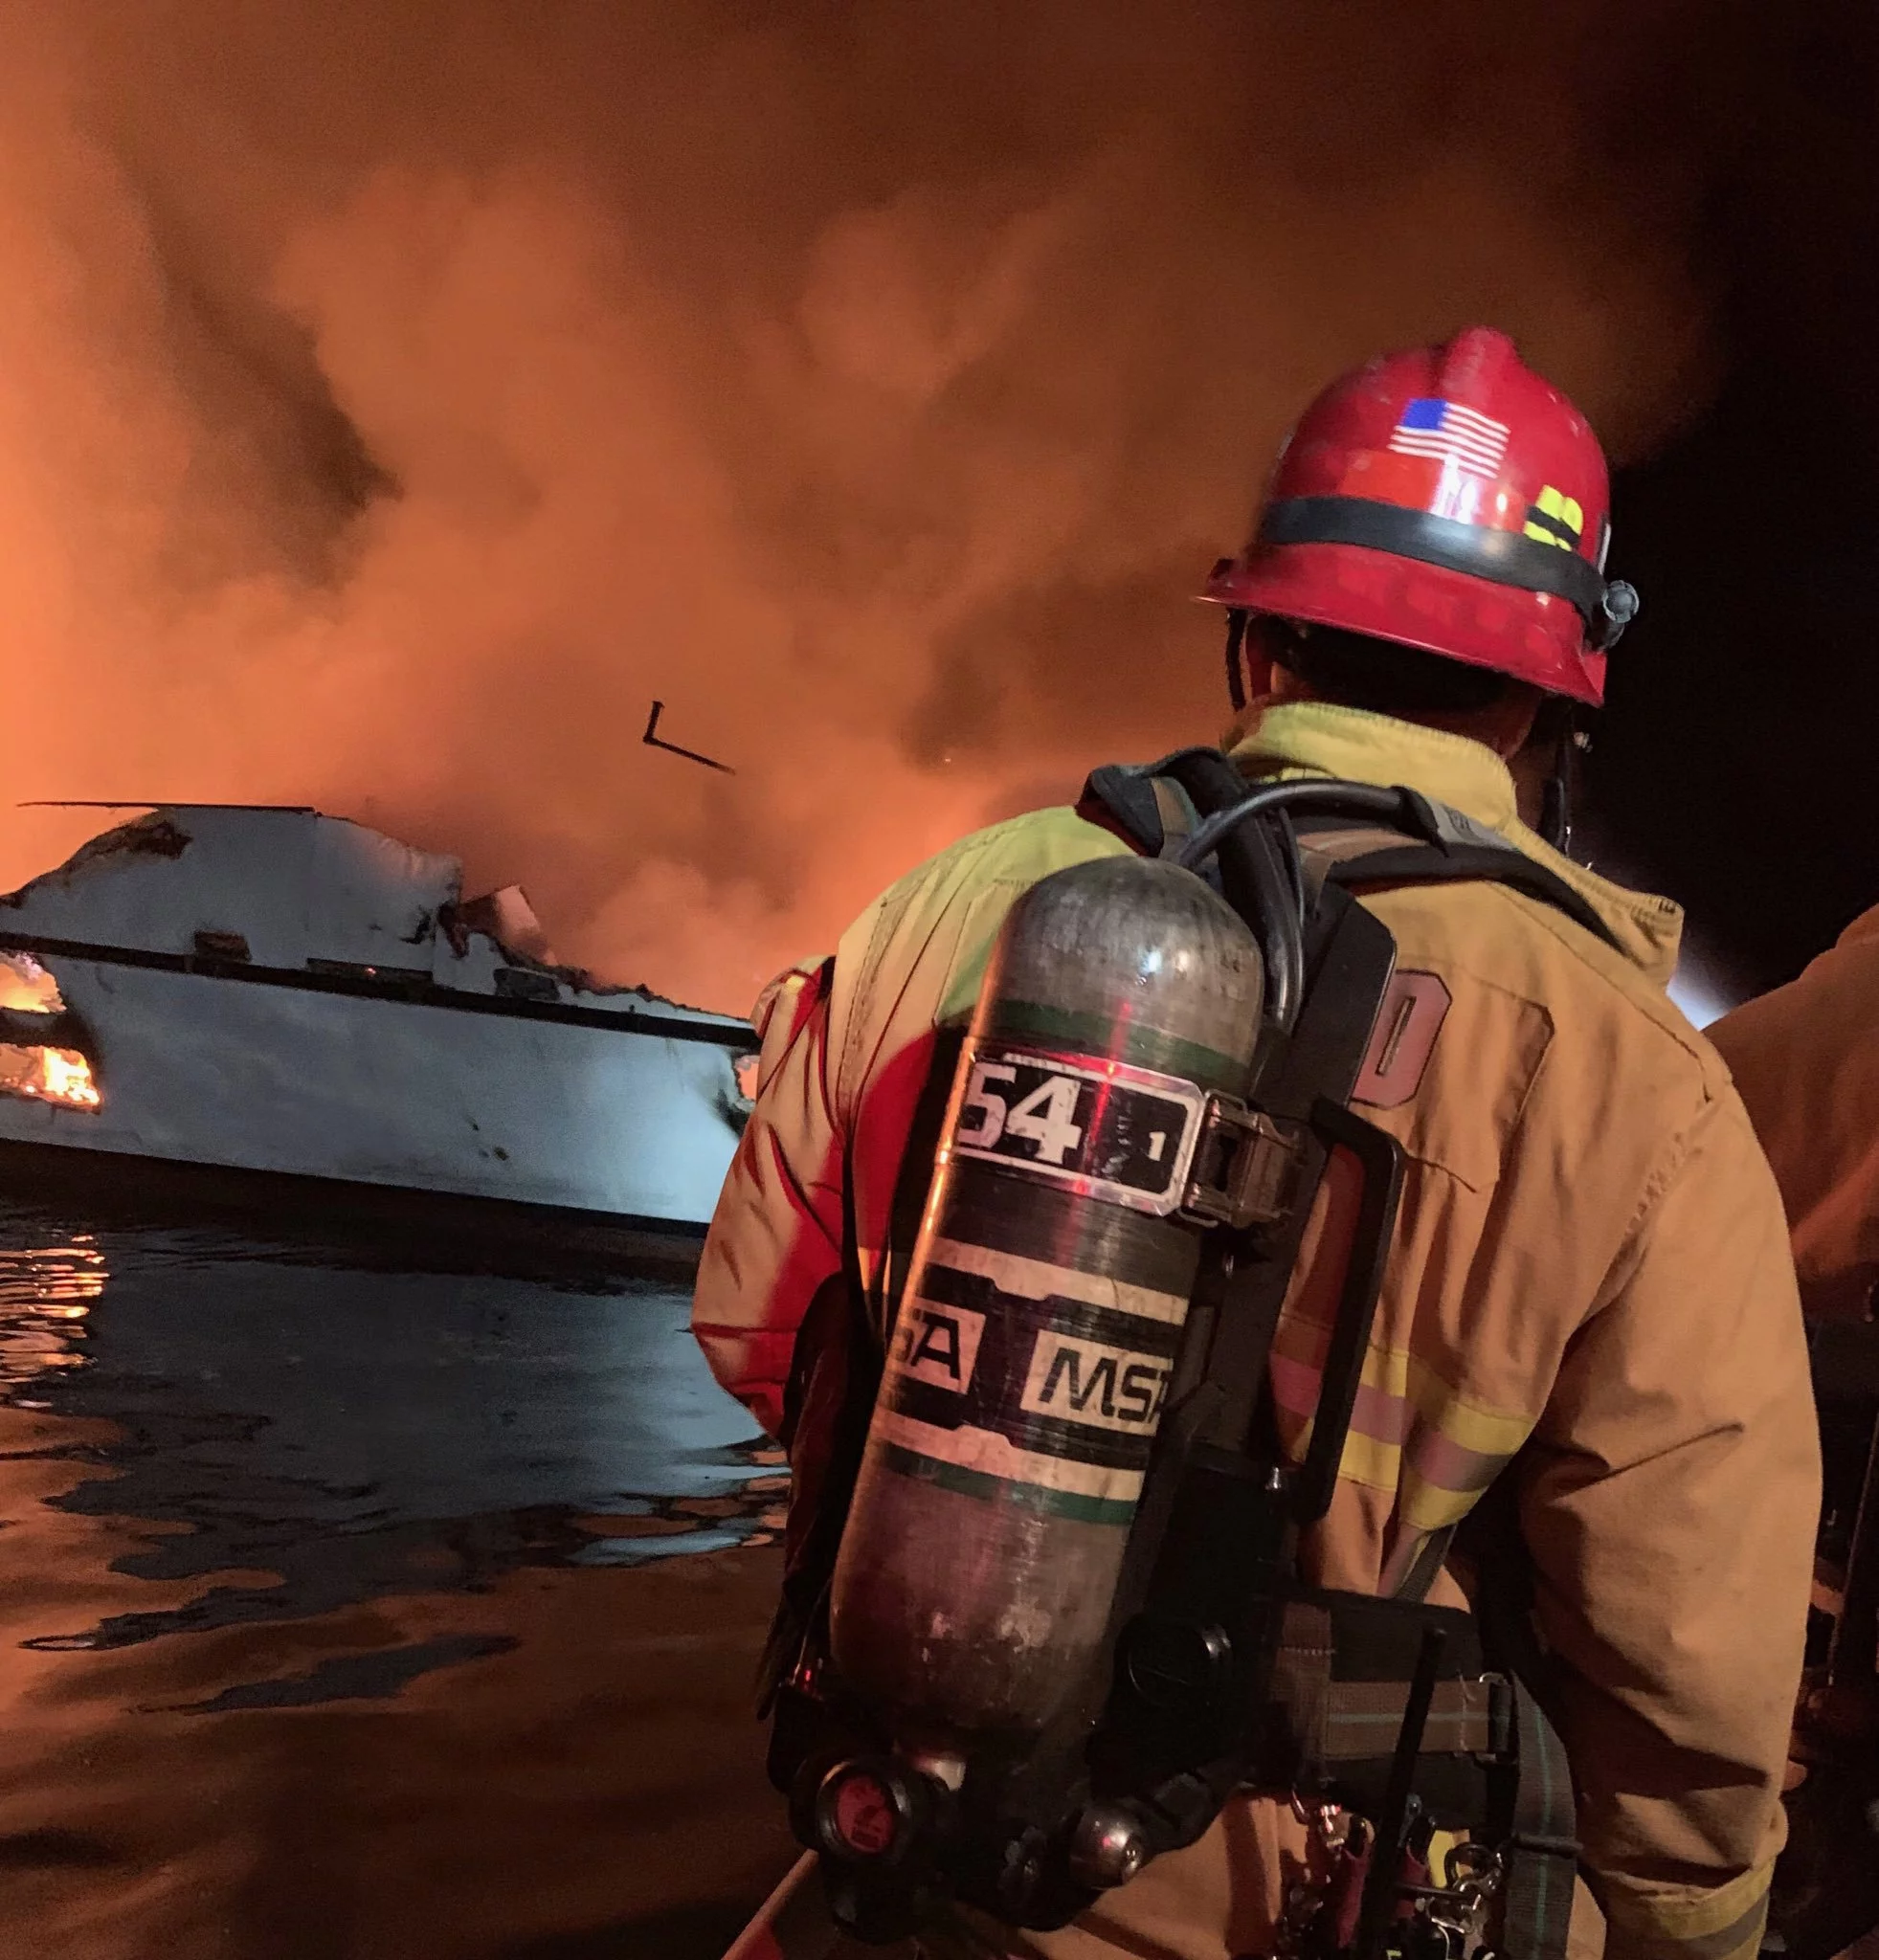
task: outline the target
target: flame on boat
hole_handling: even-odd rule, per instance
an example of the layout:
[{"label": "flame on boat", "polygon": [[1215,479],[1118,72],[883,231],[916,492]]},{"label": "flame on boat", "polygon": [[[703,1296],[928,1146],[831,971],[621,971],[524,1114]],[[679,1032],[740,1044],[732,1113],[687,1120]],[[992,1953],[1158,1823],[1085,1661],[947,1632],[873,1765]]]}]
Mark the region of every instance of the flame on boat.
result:
[{"label": "flame on boat", "polygon": [[[88,1058],[70,1046],[0,1041],[0,1092],[77,1109],[96,1110],[102,1101]],[[66,1011],[55,975],[26,952],[0,952],[0,1008],[16,1015],[44,1015],[50,1021]]]}]

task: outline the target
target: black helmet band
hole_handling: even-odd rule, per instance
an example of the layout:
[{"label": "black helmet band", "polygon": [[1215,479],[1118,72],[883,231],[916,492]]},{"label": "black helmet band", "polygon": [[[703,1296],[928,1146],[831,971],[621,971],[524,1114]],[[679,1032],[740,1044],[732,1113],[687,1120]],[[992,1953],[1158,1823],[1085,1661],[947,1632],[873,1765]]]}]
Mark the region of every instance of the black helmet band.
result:
[{"label": "black helmet band", "polygon": [[1347,545],[1375,549],[1510,587],[1558,597],[1571,603],[1584,619],[1590,643],[1597,650],[1609,650],[1639,609],[1638,593],[1624,581],[1607,582],[1597,568],[1577,553],[1511,532],[1474,525],[1426,512],[1371,501],[1342,497],[1309,497],[1281,501],[1265,510],[1255,543],[1257,546],[1309,544]]}]

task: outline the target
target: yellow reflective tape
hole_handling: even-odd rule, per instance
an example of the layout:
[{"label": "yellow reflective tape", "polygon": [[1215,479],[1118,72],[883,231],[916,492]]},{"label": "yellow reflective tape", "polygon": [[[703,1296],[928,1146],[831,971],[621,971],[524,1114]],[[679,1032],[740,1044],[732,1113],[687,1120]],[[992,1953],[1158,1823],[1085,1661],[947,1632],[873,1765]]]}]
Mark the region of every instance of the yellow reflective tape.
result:
[{"label": "yellow reflective tape", "polygon": [[[1532,1414],[1497,1408],[1466,1397],[1429,1364],[1408,1350],[1373,1346],[1366,1350],[1360,1378],[1365,1388],[1411,1405],[1421,1420],[1460,1446],[1488,1456],[1510,1456],[1523,1445],[1537,1420],[1538,1411]],[[1287,1359],[1320,1372],[1328,1331],[1324,1324],[1290,1315],[1281,1323],[1274,1348]]]},{"label": "yellow reflective tape", "polygon": [[1601,1902],[1615,1933],[1622,1930],[1623,1950],[1647,1956],[1647,1960],[1735,1960],[1757,1949],[1766,1914],[1773,1860],[1714,1887],[1657,1886],[1608,1882]]},{"label": "yellow reflective tape", "polygon": [[[1483,1494],[1481,1489],[1455,1491],[1420,1479],[1413,1470],[1404,1472],[1402,1447],[1353,1431],[1347,1437],[1338,1470],[1339,1481],[1397,1496],[1399,1516],[1408,1529],[1427,1533],[1458,1523],[1468,1514]],[[1308,1421],[1283,1437],[1286,1453],[1295,1461],[1302,1460],[1309,1447],[1311,1426]]]},{"label": "yellow reflective tape", "polygon": [[1411,1396],[1421,1416],[1454,1442],[1486,1455],[1511,1455],[1523,1445],[1538,1418],[1538,1411],[1532,1414],[1509,1411],[1467,1399],[1430,1366],[1412,1355],[1404,1356]]},{"label": "yellow reflective tape", "polygon": [[1347,1437],[1338,1472],[1339,1479],[1384,1491],[1394,1491],[1399,1482],[1401,1451],[1398,1445],[1384,1442],[1352,1432]]},{"label": "yellow reflective tape", "polygon": [[1403,1481],[1398,1511],[1406,1526],[1415,1531],[1427,1533],[1458,1524],[1468,1515],[1483,1494],[1479,1491],[1451,1491],[1438,1485],[1427,1483],[1411,1473]]},{"label": "yellow reflective tape", "polygon": [[[1402,1447],[1353,1432],[1347,1437],[1338,1470],[1339,1481],[1397,1496],[1399,1516],[1407,1529],[1427,1533],[1459,1523],[1471,1511],[1483,1493],[1481,1489],[1455,1490],[1425,1481],[1412,1470],[1404,1472]],[[1308,1422],[1283,1439],[1292,1460],[1302,1460],[1309,1446],[1311,1425]]]}]

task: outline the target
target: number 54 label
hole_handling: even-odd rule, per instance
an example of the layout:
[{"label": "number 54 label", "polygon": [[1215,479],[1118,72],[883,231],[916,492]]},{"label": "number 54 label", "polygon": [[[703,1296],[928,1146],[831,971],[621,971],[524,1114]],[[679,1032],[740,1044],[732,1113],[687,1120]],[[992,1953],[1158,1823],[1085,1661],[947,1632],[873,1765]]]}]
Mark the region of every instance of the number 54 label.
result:
[{"label": "number 54 label", "polygon": [[1086,1057],[995,1042],[969,1046],[961,1061],[962,1076],[946,1151],[1004,1169],[1072,1186],[1085,1193],[1158,1214],[1173,1212],[1181,1203],[1205,1104],[1204,1091],[1189,1080],[1126,1065],[1094,1063]]}]

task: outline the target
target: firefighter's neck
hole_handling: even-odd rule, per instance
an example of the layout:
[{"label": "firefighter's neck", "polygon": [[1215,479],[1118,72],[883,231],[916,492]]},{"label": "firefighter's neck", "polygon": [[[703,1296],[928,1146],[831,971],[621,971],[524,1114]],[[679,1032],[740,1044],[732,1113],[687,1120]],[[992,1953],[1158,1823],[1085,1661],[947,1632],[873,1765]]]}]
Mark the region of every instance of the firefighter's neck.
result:
[{"label": "firefighter's neck", "polygon": [[[1518,815],[1530,828],[1538,824],[1541,815],[1545,784],[1555,762],[1549,746],[1532,740],[1534,723],[1544,696],[1536,689],[1516,684],[1500,700],[1480,709],[1397,711],[1392,718],[1473,740],[1489,748],[1508,765],[1514,784]],[[1270,668],[1269,698],[1281,702],[1327,701],[1293,672],[1275,662]]]}]

